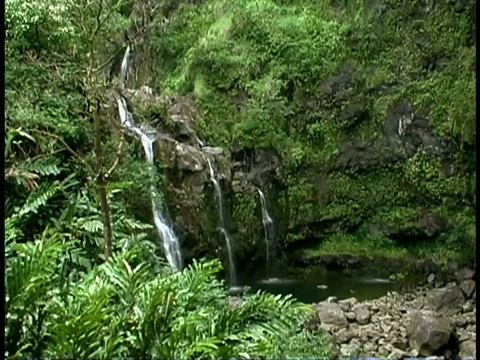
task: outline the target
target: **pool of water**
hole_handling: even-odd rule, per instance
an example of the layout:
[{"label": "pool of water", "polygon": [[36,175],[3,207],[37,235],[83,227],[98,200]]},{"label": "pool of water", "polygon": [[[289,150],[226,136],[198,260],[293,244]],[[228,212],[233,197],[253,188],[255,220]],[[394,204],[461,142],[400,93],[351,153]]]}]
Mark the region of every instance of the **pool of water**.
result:
[{"label": "pool of water", "polygon": [[338,272],[324,272],[326,273],[312,275],[301,279],[286,275],[263,280],[261,277],[250,274],[249,276],[242,276],[241,285],[246,285],[251,287],[250,291],[263,290],[273,294],[289,294],[301,301],[307,303],[312,303],[325,300],[330,296],[335,296],[339,300],[351,297],[355,297],[359,300],[364,300],[378,298],[397,288],[397,284],[389,279],[385,279],[358,275],[356,276],[349,275]]}]

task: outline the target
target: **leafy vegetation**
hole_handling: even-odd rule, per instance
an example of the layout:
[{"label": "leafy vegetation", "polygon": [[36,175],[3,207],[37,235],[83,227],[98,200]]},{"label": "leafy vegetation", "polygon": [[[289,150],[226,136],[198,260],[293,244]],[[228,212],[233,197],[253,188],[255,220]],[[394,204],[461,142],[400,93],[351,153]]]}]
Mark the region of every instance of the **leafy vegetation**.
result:
[{"label": "leafy vegetation", "polygon": [[[11,243],[7,245],[7,265],[6,279],[7,291],[6,354],[9,358],[32,357],[97,358],[130,357],[141,358],[151,357],[168,358],[216,358],[270,356],[293,356],[291,348],[275,348],[295,331],[300,322],[309,314],[310,308],[289,298],[259,293],[246,296],[240,306],[229,306],[224,284],[216,279],[216,274],[221,270],[219,261],[195,262],[186,269],[176,273],[152,261],[144,261],[142,245],[138,244],[127,250],[117,252],[109,262],[92,267],[83,250],[57,236],[23,244]],[[305,346],[313,338],[307,334],[294,335],[303,342],[294,342],[290,346]],[[320,341],[317,351],[327,351],[328,345]]]},{"label": "leafy vegetation", "polygon": [[[126,46],[136,49],[134,70],[129,73],[128,86],[134,89],[146,84],[165,94],[193,94],[202,114],[195,125],[203,142],[226,149],[269,149],[279,155],[282,166],[278,181],[269,188],[277,192],[274,211],[285,235],[285,245],[301,247],[303,241],[313,238],[317,243],[306,252],[312,257],[324,254],[360,254],[400,257],[409,255],[434,257],[438,261],[472,262],[476,242],[475,39],[474,2],[372,1],[267,0],[141,1],[6,0],[5,220],[6,233],[7,341],[6,356],[13,358],[36,357],[129,357],[202,358],[328,356],[331,349],[322,334],[298,330],[308,312],[306,307],[288,298],[259,293],[246,296],[241,306],[232,307],[219,276],[219,261],[197,261],[181,272],[174,273],[163,264],[150,217],[150,177],[138,142],[130,140],[119,126],[112,94],[122,88],[116,79]],[[417,146],[411,154],[403,147],[386,154],[370,145],[386,139],[386,123],[396,105],[407,102],[429,126],[425,138],[438,140],[446,151],[439,156],[426,145]],[[256,197],[237,192],[231,199],[231,217],[240,248],[252,247],[262,232]],[[405,235],[427,214],[447,219],[448,227],[433,240],[418,238],[408,246],[386,234],[372,235],[368,226],[381,224]],[[192,216],[202,219],[207,229],[189,244],[190,251],[210,255],[218,248],[212,239],[217,224],[205,192]],[[374,166],[362,170],[342,169],[339,158],[346,145],[363,141],[376,152],[366,160],[378,159]],[[162,120],[168,128],[176,124],[167,120],[164,104],[137,108],[140,124]],[[169,163],[161,164],[165,200],[174,209],[176,198],[169,193]],[[378,161],[392,155],[400,161]]]},{"label": "leafy vegetation", "polygon": [[[149,202],[147,169],[136,145],[126,140],[116,124],[116,110],[111,110],[109,90],[113,86],[104,70],[112,54],[123,53],[124,45],[121,35],[151,4],[146,3],[130,18],[124,1],[40,1],[22,2],[10,0],[6,3],[7,25],[7,98],[5,147],[6,211],[6,357],[11,358],[35,357],[78,358],[146,357],[173,358],[219,358],[293,355],[291,347],[279,351],[276,346],[292,336],[298,336],[303,342],[290,346],[300,346],[315,343],[319,354],[329,350],[321,334],[307,335],[301,332],[300,324],[310,312],[310,307],[289,298],[258,293],[245,296],[241,305],[231,306],[224,283],[218,280],[221,267],[218,260],[195,262],[181,272],[172,272],[160,258],[158,246],[154,243],[148,215],[142,220],[131,212],[142,197]],[[163,3],[157,10],[159,18],[166,7]]]}]

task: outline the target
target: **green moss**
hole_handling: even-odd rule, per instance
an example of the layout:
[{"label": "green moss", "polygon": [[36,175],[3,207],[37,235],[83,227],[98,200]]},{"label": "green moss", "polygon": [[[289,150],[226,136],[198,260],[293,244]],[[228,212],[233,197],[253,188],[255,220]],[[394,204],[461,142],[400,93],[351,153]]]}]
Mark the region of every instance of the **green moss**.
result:
[{"label": "green moss", "polygon": [[393,241],[381,236],[365,235],[356,235],[339,233],[328,237],[317,247],[308,249],[304,252],[306,256],[312,258],[320,257],[324,255],[352,255],[370,258],[380,257],[391,258],[401,258],[406,256],[408,252],[407,250],[396,245]]},{"label": "green moss", "polygon": [[[382,1],[382,12],[378,3],[350,2],[333,3],[302,0],[276,1],[268,0],[209,1],[197,6],[182,5],[163,33],[155,37],[158,67],[165,70],[161,87],[170,91],[195,92],[202,110],[202,118],[198,122],[202,138],[208,143],[229,149],[234,146],[274,148],[282,156],[285,204],[288,233],[287,243],[308,238],[307,224],[336,219],[340,233],[375,221],[408,228],[423,211],[440,214],[453,222],[457,214],[472,207],[474,198],[475,153],[465,146],[474,142],[475,110],[475,48],[471,43],[473,20],[469,13],[474,2],[466,2],[466,9],[462,13],[446,0],[429,4],[419,1],[407,2],[395,0]],[[363,173],[353,174],[341,171],[326,173],[342,143],[354,139],[377,139],[383,137],[382,127],[389,109],[401,100],[413,103],[418,114],[428,120],[435,134],[451,141],[452,162],[455,169],[452,175],[446,175],[440,159],[427,155],[427,149],[419,149],[418,153],[407,161],[382,165]],[[236,195],[233,204],[233,218],[244,241],[251,242],[258,235],[249,224],[260,221],[254,202],[245,195]],[[451,258],[461,247],[448,247],[445,239],[439,239],[438,245],[417,245],[437,254],[440,248],[451,253],[441,258]],[[363,113],[357,122],[343,115],[347,108],[358,103]],[[344,66],[353,69],[351,81],[344,81]],[[334,75],[344,87],[327,82]],[[458,230],[451,230],[461,238],[469,237]],[[405,149],[393,149],[404,155]],[[361,245],[352,245],[355,252]]]},{"label": "green moss", "polygon": [[257,205],[256,197],[248,194],[236,193],[233,198],[232,210],[233,209],[232,219],[238,230],[237,233],[237,241],[241,248],[251,248],[251,247],[259,237],[258,235],[262,228],[261,218],[257,209]]}]

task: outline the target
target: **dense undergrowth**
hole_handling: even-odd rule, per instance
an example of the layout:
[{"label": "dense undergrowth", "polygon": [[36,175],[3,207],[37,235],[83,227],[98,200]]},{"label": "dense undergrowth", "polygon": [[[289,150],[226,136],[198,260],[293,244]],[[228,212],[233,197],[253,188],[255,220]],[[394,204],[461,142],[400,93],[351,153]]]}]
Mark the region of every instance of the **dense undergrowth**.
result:
[{"label": "dense undergrowth", "polygon": [[45,1],[25,2],[10,0],[6,3],[7,25],[7,47],[5,167],[6,193],[5,221],[6,227],[6,358],[124,358],[207,358],[292,357],[301,351],[310,357],[329,355],[329,345],[321,333],[312,334],[301,331],[301,322],[309,316],[310,308],[292,299],[260,293],[248,295],[240,306],[229,306],[225,284],[217,279],[221,268],[219,261],[197,261],[181,272],[172,272],[159,257],[159,248],[152,235],[152,226],[135,218],[130,208],[134,199],[146,193],[148,173],[137,144],[124,138],[110,104],[108,89],[114,86],[104,74],[103,64],[117,48],[124,50],[121,33],[132,25],[132,19],[124,14],[129,3],[107,1],[95,2]]},{"label": "dense undergrowth", "polygon": [[[288,245],[313,237],[316,241],[309,254],[342,253],[433,256],[443,261],[471,260],[475,243],[475,48],[470,1],[460,10],[449,1],[429,2],[388,0],[366,6],[364,2],[254,0],[181,2],[7,0],[6,5],[6,91],[5,180],[7,356],[18,358],[31,357],[155,357],[184,358],[329,356],[329,347],[322,335],[298,331],[299,323],[309,312],[301,305],[289,299],[262,294],[249,295],[242,306],[230,309],[223,284],[215,278],[220,269],[218,262],[197,262],[179,274],[169,271],[160,260],[152,226],[137,215],[146,208],[139,199],[149,199],[149,178],[138,142],[129,140],[121,131],[109,91],[118,85],[115,79],[127,43],[139,48],[130,86],[137,87],[147,83],[162,93],[194,93],[201,109],[200,134],[204,142],[229,149],[258,147],[274,149],[282,157],[281,191],[275,194]],[[434,134],[448,141],[453,172],[444,174],[441,160],[420,150],[406,161],[358,174],[331,170],[342,143],[350,139],[379,139],[388,109],[401,100],[408,100],[432,125]],[[368,234],[367,225],[373,221],[402,229],[411,228],[425,211],[448,218],[450,229],[431,242],[419,241],[408,247],[387,237]],[[250,244],[258,235],[253,227],[256,202],[247,194],[236,194],[232,211],[237,226],[246,228],[237,239],[240,244]],[[339,99],[327,80],[339,75],[349,79]],[[312,234],[312,224],[319,226],[334,221],[339,225],[328,233]],[[351,117],[342,112],[353,105]]]}]

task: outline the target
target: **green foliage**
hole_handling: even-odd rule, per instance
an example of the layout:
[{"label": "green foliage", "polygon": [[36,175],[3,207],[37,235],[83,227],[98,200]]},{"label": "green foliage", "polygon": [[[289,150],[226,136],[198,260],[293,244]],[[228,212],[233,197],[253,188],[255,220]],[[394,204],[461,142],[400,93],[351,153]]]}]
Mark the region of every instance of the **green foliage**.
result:
[{"label": "green foliage", "polygon": [[[9,243],[7,247],[7,271],[6,275],[7,293],[7,356],[14,358],[29,356],[46,357],[87,357],[108,358],[117,357],[206,358],[225,358],[235,356],[246,358],[264,355],[291,334],[298,322],[309,313],[310,308],[287,297],[269,295],[260,292],[247,296],[241,306],[229,307],[223,282],[217,280],[216,275],[221,269],[219,261],[195,262],[185,270],[176,273],[163,269],[158,273],[153,272],[152,264],[141,260],[141,247],[137,246],[117,253],[111,260],[65,282],[58,269],[65,266],[66,252],[72,250],[72,243],[62,242],[53,238],[46,238],[26,245]],[[284,356],[290,354],[287,348],[280,351],[276,349],[274,355]],[[298,338],[308,342],[316,341],[312,337],[299,334]],[[318,347],[329,349],[323,341],[317,342]]]},{"label": "green foliage", "polygon": [[406,248],[399,246],[392,240],[380,235],[364,234],[354,234],[336,233],[336,234],[326,237],[318,247],[307,249],[305,252],[306,256],[314,258],[323,255],[352,255],[365,257],[373,259],[377,257],[396,258],[404,258],[408,251]]},{"label": "green foliage", "polygon": [[[234,146],[274,148],[281,155],[288,202],[296,205],[289,208],[289,241],[306,238],[301,224],[342,219],[338,230],[369,220],[388,220],[397,210],[417,214],[419,209],[441,210],[450,218],[458,206],[470,206],[472,195],[473,154],[468,144],[474,144],[475,47],[472,42],[474,23],[470,14],[474,1],[466,2],[462,13],[446,0],[434,3],[389,1],[369,4],[357,1],[332,3],[313,1],[206,1],[199,5],[182,5],[153,40],[163,80],[160,85],[168,91],[194,92],[204,113],[200,124],[203,140],[226,148]],[[425,155],[422,149],[405,163],[392,164],[363,173],[349,174],[334,170],[325,181],[317,181],[315,173],[324,173],[335,159],[342,142],[354,139],[376,139],[383,137],[382,126],[388,110],[400,100],[410,101],[432,126],[435,135],[454,141],[452,151],[465,156],[454,161],[457,172],[446,176],[439,159]],[[345,116],[345,112],[358,103],[363,115],[354,121]],[[353,71],[352,80],[339,90],[332,77],[341,83],[345,79],[344,64]],[[249,223],[248,216],[238,215],[236,220],[240,228]],[[409,217],[395,216],[398,225],[407,225]],[[240,201],[234,213],[244,212]]]}]

